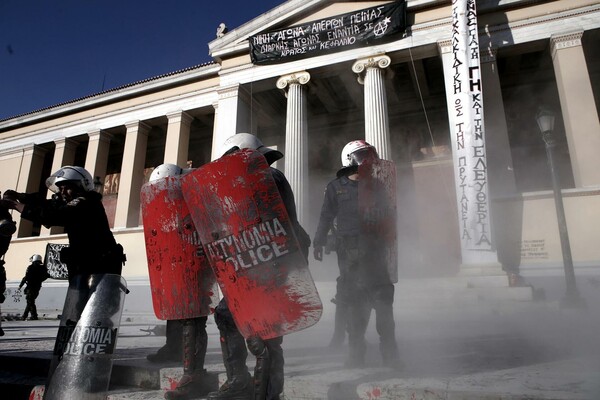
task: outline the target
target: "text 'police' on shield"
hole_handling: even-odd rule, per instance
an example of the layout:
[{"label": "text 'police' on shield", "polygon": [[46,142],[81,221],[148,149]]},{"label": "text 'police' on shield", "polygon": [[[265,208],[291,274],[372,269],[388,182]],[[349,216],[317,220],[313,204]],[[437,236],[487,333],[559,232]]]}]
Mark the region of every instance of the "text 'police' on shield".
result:
[{"label": "text 'police' on shield", "polygon": [[277,258],[288,254],[294,250],[290,246],[293,242],[288,232],[282,223],[277,217],[269,221],[262,222],[247,229],[242,230],[237,233],[224,237],[209,243],[205,246],[211,260],[218,262],[224,262],[234,266],[235,271],[248,268],[275,260]]},{"label": "text 'police' on shield", "polygon": [[57,339],[53,353],[58,356],[63,355],[81,355],[104,354],[112,354],[114,350],[117,334],[117,328],[82,326],[61,326],[58,332]]}]

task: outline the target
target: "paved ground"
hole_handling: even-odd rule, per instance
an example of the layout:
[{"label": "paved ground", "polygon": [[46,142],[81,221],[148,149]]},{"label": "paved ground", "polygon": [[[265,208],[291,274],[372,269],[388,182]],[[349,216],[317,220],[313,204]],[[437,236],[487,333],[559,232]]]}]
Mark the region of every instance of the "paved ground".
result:
[{"label": "paved ground", "polygon": [[[367,366],[364,370],[343,368],[347,348],[333,350],[326,347],[331,336],[334,307],[328,300],[333,290],[330,284],[318,284],[325,308],[323,318],[312,328],[287,336],[284,340],[286,359],[286,399],[526,399],[600,400],[600,321],[597,304],[589,304],[586,310],[563,309],[555,302],[528,302],[506,301],[494,303],[474,300],[445,300],[428,301],[423,298],[405,299],[396,306],[397,335],[404,365],[400,370],[382,369],[373,319],[368,333],[369,347]],[[164,324],[149,313],[126,313],[123,317],[117,348],[115,365],[133,365],[137,368],[157,368],[144,360],[146,355],[164,344]],[[45,319],[40,321],[3,321],[6,336],[0,338],[0,356],[49,357],[58,325],[54,312],[48,311]],[[161,365],[161,389],[136,393],[112,391],[110,399],[159,399],[181,372],[178,364]],[[209,318],[209,347],[206,367],[213,372],[223,372],[216,326]],[[12,377],[3,365],[0,379],[27,379],[20,376]]]}]

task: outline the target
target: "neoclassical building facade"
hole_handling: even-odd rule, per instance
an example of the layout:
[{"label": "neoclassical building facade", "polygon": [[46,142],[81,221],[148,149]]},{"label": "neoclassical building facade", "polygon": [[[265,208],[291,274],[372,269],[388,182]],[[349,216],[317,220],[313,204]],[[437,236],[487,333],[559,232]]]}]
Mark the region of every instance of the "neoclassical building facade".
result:
[{"label": "neoclassical building facade", "polygon": [[[452,119],[457,110],[451,96],[454,69],[452,0],[362,1],[290,0],[243,25],[220,35],[207,46],[214,61],[0,121],[0,188],[29,192],[44,190],[44,178],[63,165],[84,165],[102,184],[105,205],[117,240],[125,247],[128,259],[123,276],[143,279],[148,276],[140,212],[140,189],[154,167],[165,162],[197,168],[219,156],[220,143],[237,132],[251,132],[286,155],[275,166],[284,171],[294,190],[300,219],[309,232],[314,234],[325,186],[340,167],[340,151],[349,140],[364,138],[377,147],[381,156],[396,162],[398,179],[399,276],[448,278],[459,274],[501,275],[508,270],[520,270],[522,274],[562,274],[561,246],[545,147],[535,116],[541,105],[555,113],[556,160],[576,273],[600,272],[600,248],[595,242],[600,235],[600,124],[600,0],[476,0],[484,113],[490,245],[482,254],[461,244],[460,184]],[[8,279],[22,278],[28,256],[34,253],[44,254],[46,244],[67,242],[61,230],[36,226],[15,216],[19,225],[6,258]],[[398,29],[381,41],[359,36],[360,27],[384,21]],[[301,28],[309,26],[326,34],[326,40]],[[394,13],[388,20],[375,18],[387,11]]]}]

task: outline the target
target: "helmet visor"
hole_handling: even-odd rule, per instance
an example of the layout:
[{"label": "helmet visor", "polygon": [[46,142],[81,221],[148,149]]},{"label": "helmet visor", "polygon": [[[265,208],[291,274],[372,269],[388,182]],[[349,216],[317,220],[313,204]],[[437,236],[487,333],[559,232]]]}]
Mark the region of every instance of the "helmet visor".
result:
[{"label": "helmet visor", "polygon": [[374,147],[365,147],[354,152],[350,154],[351,165],[360,165],[366,161],[375,160],[379,158],[377,153]]}]

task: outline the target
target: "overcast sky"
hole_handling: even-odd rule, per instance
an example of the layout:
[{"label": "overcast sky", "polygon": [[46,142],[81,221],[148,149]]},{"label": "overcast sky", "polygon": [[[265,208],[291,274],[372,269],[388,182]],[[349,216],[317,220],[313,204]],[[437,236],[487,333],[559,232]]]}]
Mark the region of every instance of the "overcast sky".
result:
[{"label": "overcast sky", "polygon": [[284,3],[284,0],[216,0],[14,0],[0,0],[0,120],[79,98],[105,90],[207,62],[212,61],[208,54],[208,43],[216,38],[216,30],[221,21],[230,29],[234,29],[276,6]]}]

